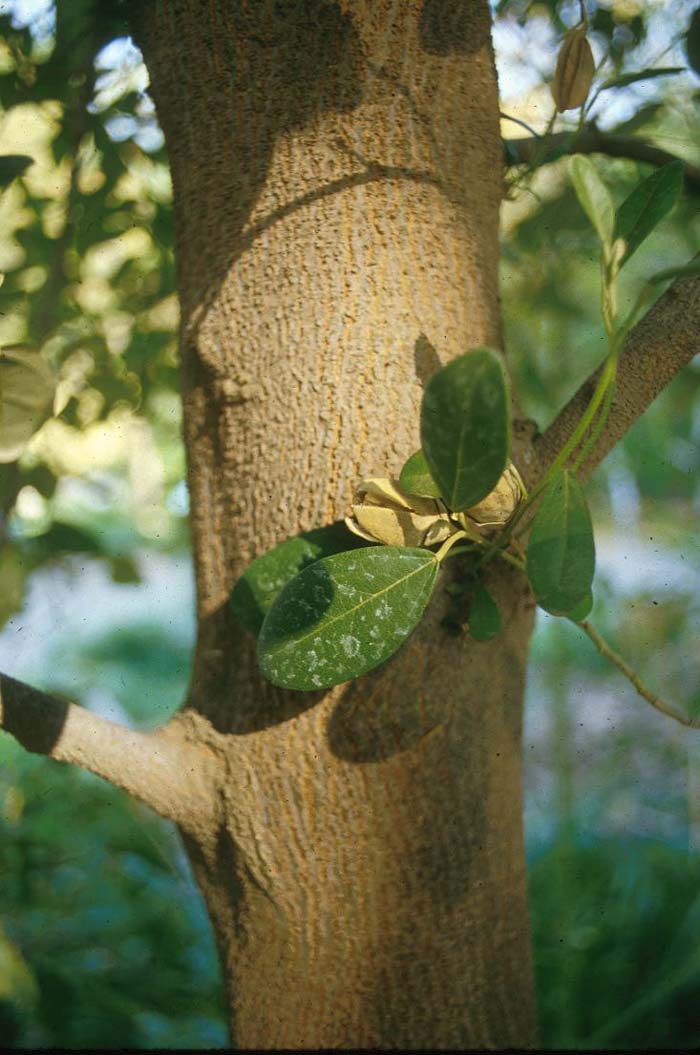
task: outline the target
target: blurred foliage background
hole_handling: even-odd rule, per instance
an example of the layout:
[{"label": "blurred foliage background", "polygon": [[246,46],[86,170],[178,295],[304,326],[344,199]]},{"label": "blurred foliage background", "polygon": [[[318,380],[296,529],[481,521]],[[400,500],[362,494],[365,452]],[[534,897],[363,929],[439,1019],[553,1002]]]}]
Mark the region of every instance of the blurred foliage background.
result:
[{"label": "blurred foliage background", "polygon": [[[130,40],[120,0],[1,0],[0,5],[0,154],[27,154],[34,163],[0,195],[0,347],[21,343],[39,349],[57,378],[53,413],[16,460],[0,465],[0,666],[10,673],[139,727],[154,727],[174,713],[186,687],[193,634],[193,599],[177,380],[177,305],[168,166],[140,54]],[[575,627],[540,614],[531,656],[526,719],[526,825],[543,1045],[550,1047],[691,1048],[700,1045],[700,754],[698,736],[653,713]],[[175,830],[98,779],[23,752],[3,734],[0,753],[0,1037],[8,1047],[221,1047],[227,1043],[212,933]],[[656,691],[691,711],[700,708],[700,542],[700,363],[694,361],[680,374],[600,468],[589,486],[599,553],[593,621]],[[595,239],[567,184],[565,159],[528,171],[509,169],[510,189],[503,210],[502,292],[508,348],[518,391],[527,412],[544,427],[604,355]],[[593,0],[587,5],[599,80],[648,67],[682,66],[685,72],[602,92],[591,113],[599,126],[653,142],[692,164],[700,164],[700,77],[688,67],[685,38],[695,6],[682,0]],[[577,2],[502,0],[494,5],[505,139],[528,134],[512,118],[542,133],[551,115],[550,81],[561,33],[579,19]],[[689,185],[685,197],[624,272],[623,301],[634,297],[645,274],[686,261],[700,249],[700,191]],[[649,169],[633,160],[596,158],[618,202]],[[577,111],[559,117],[556,129],[576,128]]]}]

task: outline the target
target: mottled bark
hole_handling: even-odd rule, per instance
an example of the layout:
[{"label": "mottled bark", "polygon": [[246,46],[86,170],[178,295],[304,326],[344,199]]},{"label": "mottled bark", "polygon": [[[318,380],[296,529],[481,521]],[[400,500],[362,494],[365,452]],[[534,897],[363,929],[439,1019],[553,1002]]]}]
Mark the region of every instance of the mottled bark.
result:
[{"label": "mottled bark", "polygon": [[395,473],[416,446],[421,383],[440,365],[474,345],[501,343],[497,291],[497,234],[503,170],[487,2],[302,1],[292,4],[173,0],[138,6],[137,27],[167,143],[173,175],[182,315],[182,366],[200,633],[188,709],[210,722],[229,763],[225,815],[213,854],[188,841],[215,926],[229,986],[235,1044],[250,1046],[509,1046],[535,1041],[522,824],[520,741],[523,678],[533,610],[508,570],[496,580],[507,624],[495,647],[453,640],[439,627],[445,599],[438,597],[425,622],[396,659],[358,682],[325,694],[280,693],[260,680],[251,639],[227,613],[229,590],[250,559],[296,531],[333,521],[344,513],[354,484],[369,472]]}]

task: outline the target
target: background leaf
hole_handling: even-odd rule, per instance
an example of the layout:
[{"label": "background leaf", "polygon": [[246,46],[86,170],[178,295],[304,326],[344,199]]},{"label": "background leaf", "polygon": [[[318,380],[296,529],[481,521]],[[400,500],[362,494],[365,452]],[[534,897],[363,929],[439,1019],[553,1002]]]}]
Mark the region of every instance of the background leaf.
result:
[{"label": "background leaf", "polygon": [[431,474],[423,452],[421,448],[409,458],[402,468],[399,478],[399,485],[407,492],[414,495],[438,498],[442,497],[440,491]]},{"label": "background leaf", "polygon": [[475,505],[493,490],[507,463],[510,443],[510,395],[508,378],[500,356],[491,348],[483,347],[471,351],[448,364],[432,377],[425,389],[421,411],[421,435],[422,449],[431,474],[449,508],[455,511],[463,510]]},{"label": "background leaf", "polygon": [[20,347],[4,348],[0,353],[0,462],[12,462],[18,457],[32,436],[50,415],[54,396],[54,381],[52,371],[44,359],[36,352]]},{"label": "background leaf", "polygon": [[439,567],[435,555],[420,549],[384,546],[337,554],[319,560],[303,571],[284,587],[267,614],[259,637],[258,656],[262,673],[277,686],[302,690],[319,690],[355,678],[374,668],[395,653],[417,624],[431,595]]},{"label": "background leaf", "polygon": [[600,90],[602,91],[614,88],[623,88],[640,81],[678,74],[684,72],[684,67],[659,67],[655,68],[647,68],[640,70],[626,73],[611,79],[603,84]]},{"label": "background leaf", "polygon": [[0,189],[3,189],[7,186],[16,178],[22,175],[33,162],[33,158],[26,155],[0,155]]},{"label": "background leaf", "polygon": [[600,177],[594,164],[585,156],[578,154],[570,158],[569,167],[570,177],[578,200],[596,231],[603,246],[609,246],[612,242],[615,219],[614,205],[607,188]]},{"label": "background leaf", "polygon": [[267,613],[282,588],[306,567],[322,557],[367,546],[366,542],[351,533],[341,521],[330,525],[307,532],[286,540],[253,561],[236,583],[230,597],[230,604],[234,614],[245,627],[257,636]]},{"label": "background leaf", "polygon": [[695,73],[700,74],[700,8],[696,8],[691,17],[685,39],[685,49],[689,64]]},{"label": "background leaf", "polygon": [[552,614],[567,614],[583,602],[590,591],[595,569],[595,551],[592,525],[584,493],[572,470],[564,470],[546,489],[532,526],[527,553],[527,573],[538,604]]},{"label": "background leaf", "polygon": [[675,161],[653,172],[649,177],[639,183],[618,209],[615,221],[614,239],[621,238],[627,243],[622,263],[626,262],[674,205],[682,188],[684,167],[682,161]]}]

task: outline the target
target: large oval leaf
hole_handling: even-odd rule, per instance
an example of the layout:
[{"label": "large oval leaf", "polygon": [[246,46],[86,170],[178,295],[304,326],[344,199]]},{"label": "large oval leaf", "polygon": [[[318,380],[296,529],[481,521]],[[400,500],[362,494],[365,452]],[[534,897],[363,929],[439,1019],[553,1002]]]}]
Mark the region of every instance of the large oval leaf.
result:
[{"label": "large oval leaf", "polygon": [[683,162],[675,161],[657,170],[639,183],[621,205],[617,213],[614,238],[622,238],[626,244],[623,260],[625,263],[674,205],[681,191],[683,182]]},{"label": "large oval leaf", "polygon": [[442,497],[438,488],[430,473],[423,451],[420,449],[409,458],[402,468],[399,478],[399,483],[403,490],[412,495],[438,498]]},{"label": "large oval leaf", "polygon": [[592,161],[584,155],[577,154],[571,157],[569,164],[569,174],[578,200],[596,231],[601,242],[606,247],[612,244],[615,219],[614,204],[607,188]]},{"label": "large oval leaf", "polygon": [[51,368],[37,352],[18,346],[0,350],[0,463],[15,461],[23,451],[31,437],[51,414],[55,387]]},{"label": "large oval leaf", "polygon": [[303,690],[323,689],[366,673],[395,653],[417,624],[432,592],[439,565],[435,555],[421,549],[388,547],[367,548],[323,558],[305,569],[284,587],[265,618],[258,642],[258,657],[261,670],[270,681],[282,687]]},{"label": "large oval leaf", "polygon": [[330,525],[302,533],[286,540],[254,560],[235,584],[229,602],[233,612],[243,626],[257,636],[267,613],[282,588],[305,568],[319,559],[333,554],[367,546],[367,542],[352,534],[341,521]]},{"label": "large oval leaf", "polygon": [[432,377],[425,389],[421,411],[421,442],[428,468],[446,504],[454,511],[464,510],[477,504],[493,490],[507,464],[510,444],[510,399],[508,378],[499,354],[490,348],[482,347],[473,350],[450,363]]},{"label": "large oval leaf", "polygon": [[590,592],[595,569],[595,550],[592,524],[584,493],[572,470],[565,470],[553,480],[545,491],[531,529],[527,555],[527,574],[539,605],[553,615],[567,614],[582,604]]}]

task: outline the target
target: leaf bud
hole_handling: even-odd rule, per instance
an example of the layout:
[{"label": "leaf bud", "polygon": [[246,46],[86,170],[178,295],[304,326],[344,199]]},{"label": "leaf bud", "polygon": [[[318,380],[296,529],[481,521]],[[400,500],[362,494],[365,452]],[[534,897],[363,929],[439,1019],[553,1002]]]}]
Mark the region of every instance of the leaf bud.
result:
[{"label": "leaf bud", "polygon": [[561,44],[551,90],[557,111],[561,112],[581,106],[587,99],[593,79],[595,66],[592,52],[586,34],[586,24],[577,27],[566,33]]}]

